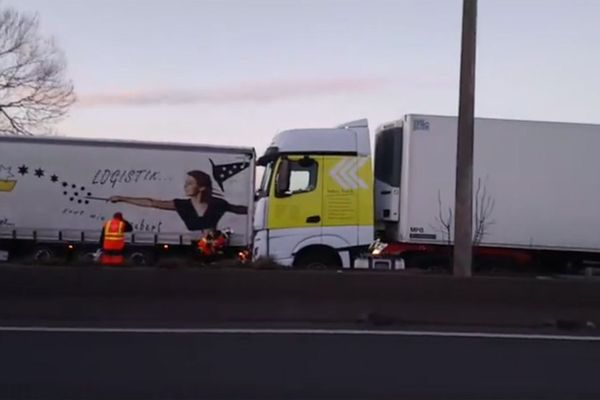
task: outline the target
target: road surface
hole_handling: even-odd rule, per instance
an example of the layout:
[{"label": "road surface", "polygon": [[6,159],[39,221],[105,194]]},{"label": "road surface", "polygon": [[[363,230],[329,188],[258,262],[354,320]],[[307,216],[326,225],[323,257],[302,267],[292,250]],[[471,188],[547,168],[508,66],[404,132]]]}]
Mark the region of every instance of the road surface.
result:
[{"label": "road surface", "polygon": [[600,382],[597,378],[600,361],[600,338],[516,336],[477,335],[465,336],[425,332],[337,331],[288,330],[284,331],[240,330],[96,329],[50,329],[2,327],[0,333],[0,397],[8,399],[28,398],[45,399],[83,398],[174,399],[226,399],[399,398],[423,399],[436,398],[484,398],[488,399],[523,398],[600,398]]}]

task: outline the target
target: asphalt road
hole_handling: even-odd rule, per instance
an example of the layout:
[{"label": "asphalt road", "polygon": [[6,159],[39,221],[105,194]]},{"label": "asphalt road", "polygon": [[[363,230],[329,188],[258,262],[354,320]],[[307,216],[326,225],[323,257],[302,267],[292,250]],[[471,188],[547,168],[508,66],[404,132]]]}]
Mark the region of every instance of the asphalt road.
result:
[{"label": "asphalt road", "polygon": [[266,398],[289,399],[336,398],[352,399],[357,398],[484,398],[488,399],[525,398],[529,399],[600,398],[600,382],[597,378],[600,365],[600,340],[543,340],[531,338],[466,337],[394,334],[368,334],[297,331],[285,333],[260,332],[154,331],[22,331],[0,330],[0,397],[8,399],[32,398],[41,399],[93,398],[128,399],[226,398],[231,399]]}]

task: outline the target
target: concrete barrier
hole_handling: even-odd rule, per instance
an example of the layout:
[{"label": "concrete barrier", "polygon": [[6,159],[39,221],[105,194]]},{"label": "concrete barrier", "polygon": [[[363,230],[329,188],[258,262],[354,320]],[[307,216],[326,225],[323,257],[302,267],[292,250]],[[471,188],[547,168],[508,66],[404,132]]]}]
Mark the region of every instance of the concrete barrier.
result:
[{"label": "concrete barrier", "polygon": [[458,279],[447,276],[429,276],[392,272],[261,271],[250,270],[146,269],[122,269],[43,267],[4,267],[0,268],[0,319],[7,321],[27,320],[96,322],[100,321],[199,325],[221,323],[279,322],[284,323],[340,323],[415,326],[432,325],[530,327],[557,326],[576,328],[592,326],[600,321],[600,282],[589,280],[475,277],[470,279]]}]

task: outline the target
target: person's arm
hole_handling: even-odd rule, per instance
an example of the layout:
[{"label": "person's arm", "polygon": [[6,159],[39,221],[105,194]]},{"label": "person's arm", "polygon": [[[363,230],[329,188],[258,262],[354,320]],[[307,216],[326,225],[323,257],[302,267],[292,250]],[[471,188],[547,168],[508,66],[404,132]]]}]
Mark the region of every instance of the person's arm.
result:
[{"label": "person's arm", "polygon": [[248,206],[234,205],[227,203],[226,211],[237,214],[247,214],[248,212]]},{"label": "person's arm", "polygon": [[160,200],[149,198],[143,198],[120,196],[113,196],[109,198],[110,202],[114,203],[118,203],[120,202],[142,207],[162,209],[163,210],[176,210],[173,200]]},{"label": "person's arm", "polygon": [[133,231],[133,227],[131,223],[127,221],[124,220],[125,227],[124,231],[127,232],[131,232]]}]

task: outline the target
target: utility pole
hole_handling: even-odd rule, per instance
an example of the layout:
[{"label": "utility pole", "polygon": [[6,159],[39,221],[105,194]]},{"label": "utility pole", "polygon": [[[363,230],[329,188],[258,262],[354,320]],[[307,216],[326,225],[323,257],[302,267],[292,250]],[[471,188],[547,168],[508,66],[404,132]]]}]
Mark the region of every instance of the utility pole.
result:
[{"label": "utility pole", "polygon": [[457,151],[456,178],[454,236],[455,240],[454,244],[453,267],[454,276],[461,277],[470,277],[472,272],[472,239],[473,201],[472,197],[473,185],[474,102],[475,86],[476,32],[477,0],[463,0],[460,84]]}]

